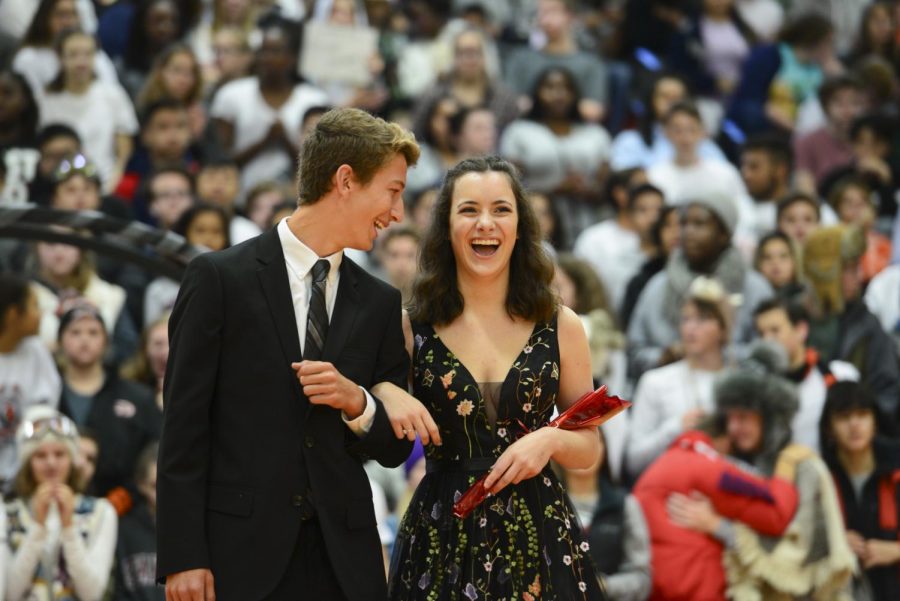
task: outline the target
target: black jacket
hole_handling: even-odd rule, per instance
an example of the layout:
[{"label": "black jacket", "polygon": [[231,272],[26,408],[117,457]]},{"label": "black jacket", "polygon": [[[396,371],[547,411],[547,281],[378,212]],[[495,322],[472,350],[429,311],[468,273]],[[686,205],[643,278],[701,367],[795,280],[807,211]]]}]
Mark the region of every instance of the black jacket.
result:
[{"label": "black jacket", "polygon": [[[839,494],[847,529],[856,531],[866,539],[878,539],[900,542],[900,530],[896,525],[900,517],[900,481],[895,485],[891,485],[896,513],[893,529],[886,529],[880,518],[881,504],[880,487],[884,486],[884,480],[895,478],[900,471],[900,441],[885,439],[875,439],[874,446],[876,466],[873,474],[863,486],[861,498],[857,499],[856,494],[849,478],[832,449],[825,449],[824,457],[833,475]],[[865,573],[874,594],[875,601],[895,601],[900,598],[900,564],[867,569]]]},{"label": "black jacket", "polygon": [[[295,547],[302,519],[312,505],[337,577],[350,601],[382,601],[386,596],[385,575],[370,486],[362,464],[370,457],[389,467],[401,464],[411,451],[411,442],[395,438],[382,404],[376,399],[375,421],[365,438],[357,438],[343,422],[339,410],[309,404],[290,364],[302,357],[285,260],[276,228],[257,237],[227,250],[199,256],[189,264],[170,321],[170,351],[164,387],[165,413],[158,468],[158,577],[200,567],[212,569],[218,601],[253,601],[265,597],[279,582]],[[323,354],[345,376],[365,388],[384,380],[405,387],[409,366],[401,323],[400,292],[366,273],[345,256],[341,264],[339,285]]]},{"label": "black jacket", "polygon": [[119,521],[116,554],[114,601],[165,601],[165,589],[156,583],[156,528],[155,519],[144,502],[139,502],[130,512],[121,517]]},{"label": "black jacket", "polygon": [[[146,446],[159,438],[162,416],[154,400],[154,392],[147,386],[119,378],[114,370],[110,370],[100,391],[95,395],[86,420],[78,424],[90,428],[98,438],[98,455],[96,471],[90,487],[91,495],[104,496],[113,488],[120,486],[131,488],[137,458]],[[73,419],[67,396],[68,387],[64,386],[60,401],[60,411]]]}]

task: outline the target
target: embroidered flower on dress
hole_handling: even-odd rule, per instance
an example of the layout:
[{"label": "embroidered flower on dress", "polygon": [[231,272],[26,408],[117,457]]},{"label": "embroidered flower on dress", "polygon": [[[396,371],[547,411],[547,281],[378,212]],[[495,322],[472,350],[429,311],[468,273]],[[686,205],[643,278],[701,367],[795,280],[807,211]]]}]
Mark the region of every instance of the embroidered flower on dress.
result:
[{"label": "embroidered flower on dress", "polygon": [[453,400],[457,395],[456,391],[450,390],[449,390],[447,394],[449,400]]},{"label": "embroidered flower on dress", "polygon": [[580,545],[581,550],[584,552],[588,552],[590,548],[590,546],[588,542],[587,541],[583,541]]},{"label": "embroidered flower on dress", "polygon": [[564,555],[563,558],[563,563],[568,566],[572,564],[572,559],[570,555]]},{"label": "embroidered flower on dress", "polygon": [[548,477],[544,476],[543,478],[543,482],[545,486],[551,486],[551,481]]},{"label": "embroidered flower on dress", "polygon": [[474,601],[478,598],[477,591],[475,587],[472,583],[467,583],[467,584],[464,590],[464,595],[472,601]]},{"label": "embroidered flower on dress", "polygon": [[525,354],[529,354],[533,351],[533,347],[530,345],[526,345],[523,350],[523,351]]},{"label": "embroidered flower on dress", "polygon": [[532,404],[530,403],[524,403],[522,406],[522,410],[526,413],[530,412],[532,408]]},{"label": "embroidered flower on dress", "polygon": [[487,523],[487,519],[486,517],[482,517],[479,521],[479,527],[483,528],[486,527]]},{"label": "embroidered flower on dress", "polygon": [[497,435],[502,438],[505,438],[507,435],[507,429],[502,427],[497,429]]},{"label": "embroidered flower on dress", "polygon": [[456,370],[452,368],[449,372],[440,378],[443,386],[446,390],[449,387],[453,380],[456,374]]},{"label": "embroidered flower on dress", "polygon": [[587,586],[585,582],[581,581],[578,584],[579,590],[582,592],[586,592]]},{"label": "embroidered flower on dress", "polygon": [[523,592],[522,596],[524,601],[534,601],[535,599],[533,595],[528,592]]},{"label": "embroidered flower on dress", "polygon": [[491,572],[492,567],[492,563],[491,561],[487,561],[483,564],[485,571],[490,572]]},{"label": "embroidered flower on dress", "polygon": [[418,582],[418,587],[422,590],[426,589],[430,583],[430,572],[424,572],[421,576]]},{"label": "embroidered flower on dress", "polygon": [[427,387],[429,387],[433,384],[434,376],[430,370],[426,369],[423,374],[423,384]]},{"label": "embroidered flower on dress", "polygon": [[461,416],[467,416],[471,414],[474,408],[474,404],[469,400],[463,400],[458,404],[456,408],[456,412]]}]

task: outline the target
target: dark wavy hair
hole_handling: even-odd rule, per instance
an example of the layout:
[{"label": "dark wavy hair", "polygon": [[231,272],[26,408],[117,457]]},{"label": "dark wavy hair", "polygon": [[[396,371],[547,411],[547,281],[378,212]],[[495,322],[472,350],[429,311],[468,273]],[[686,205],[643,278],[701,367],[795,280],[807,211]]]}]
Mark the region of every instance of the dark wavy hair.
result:
[{"label": "dark wavy hair", "polygon": [[558,300],[551,288],[554,266],[543,248],[537,219],[513,165],[495,155],[467,159],[452,167],[447,173],[434,207],[432,221],[422,240],[418,274],[413,291],[413,303],[410,309],[411,318],[416,321],[437,325],[449,324],[460,315],[464,308],[464,300],[458,287],[456,263],[450,240],[450,215],[455,185],[460,178],[470,173],[500,172],[507,176],[515,199],[518,216],[517,238],[510,260],[508,292],[505,305],[509,316],[537,322],[550,320],[558,307]]},{"label": "dark wavy hair", "polygon": [[546,107],[543,106],[539,98],[539,90],[546,80],[552,75],[558,73],[562,75],[573,95],[572,105],[569,110],[567,117],[572,123],[581,123],[584,121],[578,108],[578,104],[583,97],[580,87],[573,73],[567,68],[560,66],[550,66],[541,71],[535,81],[531,91],[531,100],[532,104],[531,108],[523,118],[541,123],[546,119]]}]

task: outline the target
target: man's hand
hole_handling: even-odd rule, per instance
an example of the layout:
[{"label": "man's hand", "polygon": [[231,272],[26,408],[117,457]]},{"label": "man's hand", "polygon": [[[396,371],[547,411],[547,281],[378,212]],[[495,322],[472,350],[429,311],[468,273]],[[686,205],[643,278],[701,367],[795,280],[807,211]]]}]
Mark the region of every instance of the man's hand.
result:
[{"label": "man's hand", "polygon": [[684,528],[711,535],[715,533],[721,521],[721,517],[717,514],[708,498],[695,490],[690,496],[674,493],[668,497],[666,506],[668,514],[672,522]]},{"label": "man's hand", "polygon": [[296,372],[304,393],[312,404],[325,405],[344,412],[348,419],[352,420],[358,417],[364,412],[366,405],[365,395],[360,387],[344,376],[330,362],[312,361],[304,361],[290,364]]},{"label": "man's hand", "polygon": [[847,537],[848,543],[852,550],[861,560],[865,560],[866,554],[866,540],[858,532],[851,530],[847,530]]},{"label": "man's hand", "polygon": [[415,441],[417,433],[421,439],[424,446],[433,442],[438,446],[442,445],[439,429],[427,408],[419,401],[400,388],[388,382],[382,382],[370,388],[370,392],[381,400],[395,434],[398,439],[406,438],[411,441]]},{"label": "man's hand", "polygon": [[193,569],[167,576],[165,589],[166,601],[215,601],[214,581],[212,573],[209,569]]}]

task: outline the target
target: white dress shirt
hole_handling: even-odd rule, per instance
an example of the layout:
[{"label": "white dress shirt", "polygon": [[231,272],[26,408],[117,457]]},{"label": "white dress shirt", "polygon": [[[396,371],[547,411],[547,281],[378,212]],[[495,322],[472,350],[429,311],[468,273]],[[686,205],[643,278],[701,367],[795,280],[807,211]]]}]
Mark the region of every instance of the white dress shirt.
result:
[{"label": "white dress shirt", "polygon": [[[284,254],[300,344],[303,352],[305,345],[308,309],[312,286],[311,270],[320,257],[293,234],[284,218],[279,224],[277,230]],[[343,258],[343,250],[323,258],[331,264],[326,281],[325,300],[329,323],[332,316],[340,278],[339,268]],[[343,420],[352,431],[359,436],[368,433],[374,420],[375,406],[373,399],[365,388],[361,387],[366,398],[366,408],[360,416],[352,420],[348,420],[346,415],[342,413]]]}]

